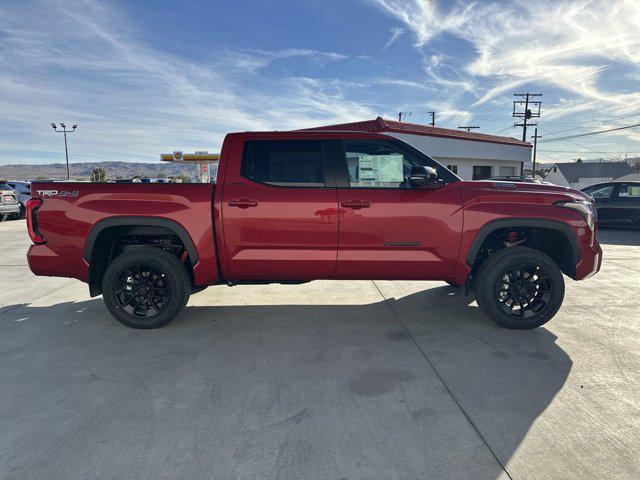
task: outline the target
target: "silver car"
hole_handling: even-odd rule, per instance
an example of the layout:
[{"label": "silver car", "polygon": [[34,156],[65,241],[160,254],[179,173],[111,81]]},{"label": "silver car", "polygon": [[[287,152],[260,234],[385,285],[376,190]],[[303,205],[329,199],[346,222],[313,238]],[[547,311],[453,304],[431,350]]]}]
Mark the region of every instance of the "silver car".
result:
[{"label": "silver car", "polygon": [[18,201],[17,194],[11,187],[4,183],[0,183],[0,222],[6,219],[7,217],[15,215],[19,215],[21,211],[20,204]]},{"label": "silver car", "polygon": [[18,201],[20,204],[20,213],[13,218],[23,218],[26,211],[26,203],[31,197],[30,182],[16,181],[10,180],[5,183],[10,187],[17,193],[18,197]]}]

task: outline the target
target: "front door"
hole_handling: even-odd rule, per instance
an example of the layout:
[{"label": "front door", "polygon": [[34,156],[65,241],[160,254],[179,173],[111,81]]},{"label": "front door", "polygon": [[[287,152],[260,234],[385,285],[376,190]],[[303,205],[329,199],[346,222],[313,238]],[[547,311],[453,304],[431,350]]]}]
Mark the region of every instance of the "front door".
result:
[{"label": "front door", "polygon": [[607,225],[606,224],[615,221],[615,218],[612,201],[614,197],[616,185],[615,183],[608,183],[610,184],[597,185],[584,189],[583,191],[593,197],[594,201],[595,201],[597,210],[599,223]]},{"label": "front door", "polygon": [[[370,276],[389,279],[418,278],[450,273],[454,270],[460,245],[462,224],[461,193],[455,182],[456,176],[420,152],[396,140],[343,140],[343,160],[346,167],[346,184],[337,190],[340,213],[339,240],[337,274],[365,278]],[[438,177],[450,183],[437,189],[413,188],[409,183],[408,178],[411,167],[421,165],[437,167]]]},{"label": "front door", "polygon": [[338,225],[336,186],[329,186],[325,178],[323,140],[278,140],[256,139],[244,141],[244,145],[234,145],[235,155],[229,155],[230,160],[223,183],[222,208],[225,255],[230,278],[279,279],[300,279],[334,275],[336,266]]}]

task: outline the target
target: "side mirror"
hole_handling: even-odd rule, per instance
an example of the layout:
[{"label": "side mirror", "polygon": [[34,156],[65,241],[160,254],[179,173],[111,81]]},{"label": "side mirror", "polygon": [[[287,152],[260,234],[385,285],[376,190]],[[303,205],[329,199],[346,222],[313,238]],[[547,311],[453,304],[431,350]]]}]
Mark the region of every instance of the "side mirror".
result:
[{"label": "side mirror", "polygon": [[409,181],[412,187],[424,187],[433,185],[438,184],[437,172],[433,167],[421,166],[412,166],[410,172]]}]

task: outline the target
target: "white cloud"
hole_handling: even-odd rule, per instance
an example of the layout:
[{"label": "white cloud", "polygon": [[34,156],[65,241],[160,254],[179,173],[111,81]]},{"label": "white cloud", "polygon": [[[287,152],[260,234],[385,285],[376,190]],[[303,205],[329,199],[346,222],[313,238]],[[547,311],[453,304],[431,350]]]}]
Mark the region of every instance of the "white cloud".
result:
[{"label": "white cloud", "polygon": [[388,40],[385,45],[384,44],[383,50],[385,50],[391,46],[401,35],[405,33],[405,29],[400,27],[393,27],[391,30],[391,34]]},{"label": "white cloud", "polygon": [[215,151],[228,131],[288,129],[374,117],[374,112],[346,98],[340,86],[330,83],[322,84],[311,79],[284,77],[273,83],[259,71],[271,63],[294,58],[319,64],[347,60],[346,54],[296,48],[271,51],[255,50],[214,52],[211,60],[198,62],[154,49],[144,41],[139,28],[120,12],[106,4],[85,0],[78,2],[41,2],[28,6],[29,16],[17,2],[0,6],[0,142],[13,147],[0,153],[0,163],[39,162],[60,158],[61,139],[49,127],[50,122],[63,121],[81,125],[69,140],[74,160],[157,160],[161,152],[177,149],[188,151],[205,149]]},{"label": "white cloud", "polygon": [[[444,87],[472,88],[479,93],[479,99],[471,106],[478,108],[498,98],[506,105],[515,89],[524,87],[544,93],[544,119],[550,121],[577,113],[597,115],[610,108],[621,108],[623,112],[637,110],[640,97],[628,80],[620,90],[620,78],[629,78],[628,70],[640,68],[640,36],[637,29],[640,24],[640,2],[633,0],[603,2],[592,0],[543,0],[532,2],[468,2],[459,0],[453,4],[428,0],[368,0],[374,5],[401,22],[414,36],[416,46],[423,55],[424,70],[428,78]],[[443,75],[439,54],[434,54],[441,46],[436,41],[445,34],[458,39],[458,48],[468,54],[456,64],[456,75]],[[571,99],[571,104],[553,100],[560,94]],[[624,132],[627,138],[635,138],[635,132]]]},{"label": "white cloud", "polygon": [[521,82],[534,82],[556,86],[588,98],[612,101],[612,94],[599,88],[597,78],[607,71],[599,67],[605,61],[618,62],[620,67],[631,64],[640,65],[640,38],[637,34],[637,27],[640,23],[640,2],[633,0],[613,2],[577,1],[543,1],[510,3],[496,2],[458,3],[445,12],[433,0],[370,0],[375,4],[404,23],[414,33],[418,47],[422,47],[444,31],[470,43],[477,55],[464,66],[471,77],[493,78],[493,84],[481,99],[481,103]]}]

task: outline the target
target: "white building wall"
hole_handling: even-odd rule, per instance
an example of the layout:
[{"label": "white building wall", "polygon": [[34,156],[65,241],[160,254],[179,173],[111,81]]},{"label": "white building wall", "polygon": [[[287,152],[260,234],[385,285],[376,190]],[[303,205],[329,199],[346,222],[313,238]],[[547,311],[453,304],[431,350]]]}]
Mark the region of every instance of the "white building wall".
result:
[{"label": "white building wall", "polygon": [[[464,180],[473,180],[473,166],[487,166],[491,167],[491,176],[520,175],[520,161],[505,161],[486,159],[453,158],[447,157],[439,157],[430,155],[436,160],[444,166],[455,165],[458,167],[457,171],[457,175]],[[510,168],[510,172],[507,174],[505,167]]]},{"label": "white building wall", "polygon": [[386,135],[392,136],[400,139],[408,143],[426,154],[435,157],[461,158],[474,159],[491,159],[499,161],[514,161],[527,163],[531,161],[531,147],[496,143],[482,141],[464,140],[452,138],[438,137],[433,137],[421,135],[413,135],[401,133],[385,132]]},{"label": "white building wall", "polygon": [[510,173],[500,173],[500,167],[513,167],[514,175],[520,175],[520,168],[521,162],[529,163],[531,159],[531,147],[478,141],[462,140],[451,138],[435,137],[389,132],[384,133],[395,137],[406,142],[444,165],[458,165],[457,175],[465,180],[471,180],[473,176],[473,166],[491,166],[491,176],[506,175]]}]

